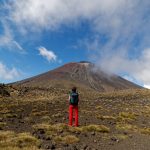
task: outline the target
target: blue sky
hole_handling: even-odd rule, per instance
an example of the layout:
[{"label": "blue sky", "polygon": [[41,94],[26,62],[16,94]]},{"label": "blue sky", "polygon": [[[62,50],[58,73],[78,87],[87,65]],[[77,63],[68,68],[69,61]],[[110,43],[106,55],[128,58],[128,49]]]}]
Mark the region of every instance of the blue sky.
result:
[{"label": "blue sky", "polygon": [[87,0],[83,1],[79,0],[42,0],[2,0],[0,4],[0,78],[0,82],[8,83],[23,79],[55,68],[69,62],[77,62],[83,60],[87,60],[95,63],[99,67],[108,72],[116,73],[129,80],[144,86],[149,87],[150,83],[150,14],[150,0],[134,0],[130,1],[122,0]]}]

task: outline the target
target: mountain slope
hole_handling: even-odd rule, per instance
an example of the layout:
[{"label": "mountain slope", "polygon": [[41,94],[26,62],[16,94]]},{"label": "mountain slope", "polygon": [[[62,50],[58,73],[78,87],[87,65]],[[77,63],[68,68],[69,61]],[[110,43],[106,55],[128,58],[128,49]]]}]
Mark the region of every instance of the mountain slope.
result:
[{"label": "mountain slope", "polygon": [[81,86],[89,88],[100,91],[112,91],[116,90],[129,89],[140,88],[139,86],[120,77],[116,75],[110,75],[100,70],[97,69],[96,70],[94,65],[88,62],[82,61],[84,62],[75,63],[71,63],[65,64],[65,65],[55,69],[31,78],[26,79],[15,83],[16,85],[27,86],[31,87],[34,86],[45,87],[58,86],[61,88],[68,87],[66,88],[73,86],[73,85],[77,86]]}]

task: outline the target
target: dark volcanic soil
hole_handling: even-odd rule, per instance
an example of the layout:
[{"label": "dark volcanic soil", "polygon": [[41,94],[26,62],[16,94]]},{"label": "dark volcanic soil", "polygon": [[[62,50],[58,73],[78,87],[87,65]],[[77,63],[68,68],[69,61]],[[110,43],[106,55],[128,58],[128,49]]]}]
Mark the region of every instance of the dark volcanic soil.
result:
[{"label": "dark volcanic soil", "polygon": [[[52,92],[47,89],[45,89],[46,92],[38,99],[34,99],[29,89],[26,94],[19,96],[5,97],[1,98],[0,103],[0,132],[9,131],[13,131],[17,134],[24,132],[30,132],[31,135],[36,138],[39,139],[40,143],[36,148],[39,149],[48,149],[77,150],[95,150],[93,149],[102,150],[146,150],[150,150],[150,93],[148,90],[132,91],[126,91],[115,93],[93,93],[91,92],[89,97],[87,97],[88,94],[82,91],[80,92],[81,98],[79,106],[79,121],[80,125],[78,128],[74,127],[67,127],[68,119],[68,104],[67,100],[68,96],[66,92],[61,98],[56,92],[54,99],[50,99],[46,96],[47,92]],[[0,134],[0,140],[4,140],[3,139]],[[8,146],[3,145],[2,149]],[[21,149],[19,144],[18,148],[19,147]],[[1,148],[1,142],[0,145]]]}]

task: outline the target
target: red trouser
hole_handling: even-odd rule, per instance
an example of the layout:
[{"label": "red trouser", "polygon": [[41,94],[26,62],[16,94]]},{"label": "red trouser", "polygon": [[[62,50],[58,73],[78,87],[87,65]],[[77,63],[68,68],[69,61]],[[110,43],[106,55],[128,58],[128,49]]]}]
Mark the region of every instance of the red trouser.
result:
[{"label": "red trouser", "polygon": [[69,108],[69,125],[72,126],[73,114],[73,110],[75,110],[75,126],[78,126],[78,106],[76,106],[70,105]]}]

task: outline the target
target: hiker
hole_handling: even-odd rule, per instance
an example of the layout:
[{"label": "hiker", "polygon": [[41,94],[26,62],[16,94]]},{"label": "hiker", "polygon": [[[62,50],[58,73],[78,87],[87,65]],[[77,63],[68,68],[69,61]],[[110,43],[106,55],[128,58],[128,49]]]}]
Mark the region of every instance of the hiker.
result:
[{"label": "hiker", "polygon": [[72,126],[73,116],[73,111],[75,111],[75,125],[77,128],[78,124],[78,109],[79,95],[76,90],[76,87],[73,87],[71,93],[70,91],[69,100],[69,125]]}]

